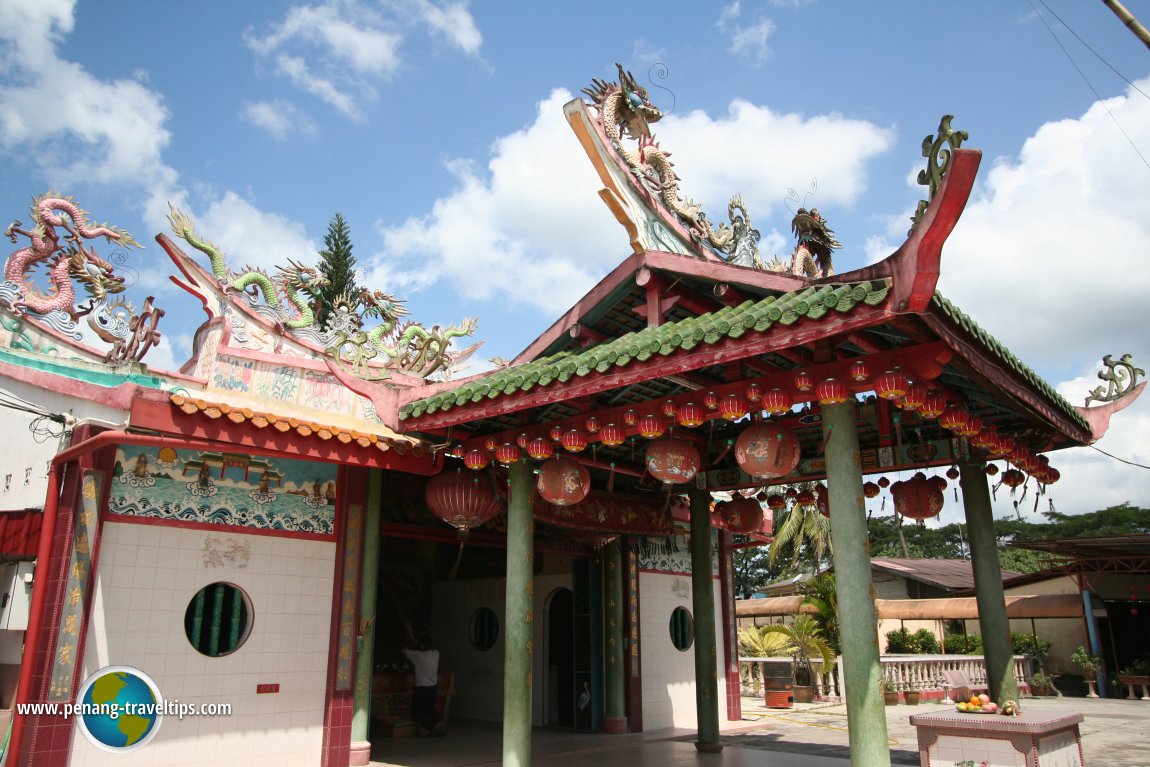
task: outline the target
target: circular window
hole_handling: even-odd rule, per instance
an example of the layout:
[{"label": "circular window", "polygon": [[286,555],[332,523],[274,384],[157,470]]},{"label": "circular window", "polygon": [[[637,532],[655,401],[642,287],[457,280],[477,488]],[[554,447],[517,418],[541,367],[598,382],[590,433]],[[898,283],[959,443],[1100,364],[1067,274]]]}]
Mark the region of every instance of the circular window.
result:
[{"label": "circular window", "polygon": [[185,633],[192,646],[199,652],[210,657],[220,657],[234,652],[246,641],[250,633],[253,612],[250,600],[244,591],[231,583],[217,582],[202,588],[191,600],[185,613]]},{"label": "circular window", "polygon": [[495,612],[487,607],[480,607],[473,614],[470,622],[469,635],[470,641],[473,647],[481,651],[489,650],[494,644],[498,635],[498,621]]},{"label": "circular window", "polygon": [[690,612],[684,607],[677,607],[672,613],[669,625],[669,631],[672,642],[679,651],[686,651],[693,645],[693,618]]}]

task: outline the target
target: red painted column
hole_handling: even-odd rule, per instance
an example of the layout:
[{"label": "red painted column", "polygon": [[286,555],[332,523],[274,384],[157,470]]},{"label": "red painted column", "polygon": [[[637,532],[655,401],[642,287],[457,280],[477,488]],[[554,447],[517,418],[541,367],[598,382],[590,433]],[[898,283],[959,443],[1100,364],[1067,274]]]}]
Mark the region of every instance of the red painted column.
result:
[{"label": "red painted column", "polygon": [[643,732],[642,679],[639,604],[639,552],[628,544],[623,550],[624,576],[623,584],[624,594],[624,626],[626,638],[624,658],[625,680],[624,685],[629,732]]},{"label": "red painted column", "polygon": [[729,532],[721,531],[718,535],[718,550],[724,659],[726,691],[727,717],[729,721],[741,721],[741,702],[736,619],[734,600],[735,595],[732,536]]}]

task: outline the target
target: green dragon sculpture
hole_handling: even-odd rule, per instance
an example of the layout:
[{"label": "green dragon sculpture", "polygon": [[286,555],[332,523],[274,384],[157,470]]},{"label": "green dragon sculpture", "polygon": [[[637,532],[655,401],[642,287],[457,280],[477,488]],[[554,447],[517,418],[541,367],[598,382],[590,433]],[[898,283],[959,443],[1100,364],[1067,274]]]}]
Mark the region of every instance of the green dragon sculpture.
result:
[{"label": "green dragon sculpture", "polygon": [[[363,289],[336,299],[325,327],[318,327],[316,320],[320,286],[326,284],[317,269],[289,260],[289,267],[279,267],[274,278],[258,268],[248,267],[234,274],[228,270],[224,251],[197,233],[192,219],[170,204],[169,220],[175,235],[209,257],[212,273],[223,290],[241,292],[256,309],[261,308],[258,299],[275,315],[278,328],[320,343],[326,353],[359,377],[374,379],[388,376],[380,367],[424,378],[441,371],[470,354],[473,349],[457,352],[452,349],[453,340],[472,335],[477,327],[477,319],[467,317],[458,325],[427,328],[417,323],[399,323],[409,312],[401,300],[383,291]],[[375,319],[379,323],[365,331],[365,322]],[[294,312],[283,305],[287,302]]]}]

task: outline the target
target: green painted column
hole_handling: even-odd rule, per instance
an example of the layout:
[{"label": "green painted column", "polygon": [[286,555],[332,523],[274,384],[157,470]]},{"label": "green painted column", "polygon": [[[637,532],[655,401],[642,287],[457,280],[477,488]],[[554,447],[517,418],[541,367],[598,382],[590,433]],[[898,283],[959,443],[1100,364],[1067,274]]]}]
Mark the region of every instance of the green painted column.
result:
[{"label": "green painted column", "polygon": [[624,622],[621,542],[617,539],[605,547],[603,553],[604,612],[605,626],[605,712],[603,726],[605,732],[611,734],[622,734],[628,731],[625,706],[624,643],[623,626]]},{"label": "green painted column", "polygon": [[531,718],[533,614],[533,557],[532,468],[528,461],[519,460],[508,468],[508,500],[505,632],[503,767],[529,767],[531,760]]},{"label": "green painted column", "polygon": [[719,739],[719,701],[717,691],[716,627],[712,570],[712,539],[710,519],[710,494],[705,490],[693,489],[689,492],[690,504],[691,559],[692,573],[692,600],[694,616],[694,650],[698,736],[695,744],[698,751],[712,753],[721,751],[723,747]]},{"label": "green painted column", "polygon": [[380,469],[369,470],[366,502],[360,592],[360,631],[357,642],[354,697],[351,738],[353,744],[360,744],[360,750],[370,752],[370,707],[373,669],[380,542],[380,509],[382,493],[383,473]]},{"label": "green painted column", "polygon": [[890,761],[886,715],[881,686],[882,675],[877,629],[877,619],[872,582],[856,418],[856,404],[853,398],[844,403],[822,406],[822,426],[824,441],[834,566],[836,582],[851,764],[872,767],[889,767]]},{"label": "green painted column", "polygon": [[983,460],[969,459],[960,463],[960,481],[968,530],[979,620],[990,697],[1000,704],[1005,700],[1018,700],[1018,688],[1014,675],[1013,660],[998,551],[997,537],[994,530],[990,491]]}]

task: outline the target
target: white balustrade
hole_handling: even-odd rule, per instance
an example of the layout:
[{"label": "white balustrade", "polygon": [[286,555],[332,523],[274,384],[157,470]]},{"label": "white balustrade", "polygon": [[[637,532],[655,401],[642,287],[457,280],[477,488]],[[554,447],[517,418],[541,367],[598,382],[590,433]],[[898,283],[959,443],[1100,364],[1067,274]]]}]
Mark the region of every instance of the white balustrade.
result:
[{"label": "white balustrade", "polygon": [[[984,657],[980,655],[927,655],[891,654],[880,656],[883,682],[891,682],[901,691],[943,690],[945,703],[952,702],[950,698],[951,689],[943,671],[961,671],[973,686],[987,686],[987,676]],[[764,692],[763,676],[789,676],[780,666],[790,667],[791,659],[784,657],[740,657],[739,662],[742,695],[761,697]],[[836,675],[822,674],[816,680],[818,699],[841,699],[845,688],[842,676],[842,663],[839,657]],[[1024,689],[1031,674],[1031,660],[1029,656],[1013,655],[1015,682]]]}]

